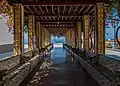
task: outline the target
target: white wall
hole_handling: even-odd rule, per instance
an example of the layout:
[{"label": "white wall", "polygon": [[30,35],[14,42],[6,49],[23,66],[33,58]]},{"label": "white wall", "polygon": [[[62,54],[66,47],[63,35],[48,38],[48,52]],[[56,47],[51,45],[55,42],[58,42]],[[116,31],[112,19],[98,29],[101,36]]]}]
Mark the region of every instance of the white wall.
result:
[{"label": "white wall", "polygon": [[0,19],[0,45],[9,44],[13,44],[13,34],[9,33],[8,29],[9,31],[9,29],[5,23],[6,22],[2,19]]}]

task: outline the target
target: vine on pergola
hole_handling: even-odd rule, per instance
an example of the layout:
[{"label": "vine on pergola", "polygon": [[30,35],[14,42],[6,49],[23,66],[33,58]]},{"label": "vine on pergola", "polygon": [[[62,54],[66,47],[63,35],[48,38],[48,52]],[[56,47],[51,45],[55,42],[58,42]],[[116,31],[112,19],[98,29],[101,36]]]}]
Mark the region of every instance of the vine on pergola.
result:
[{"label": "vine on pergola", "polygon": [[13,7],[9,5],[7,1],[4,1],[0,2],[0,15],[1,15],[0,19],[4,19],[7,26],[8,26],[9,30],[9,32],[13,31],[14,22],[13,15],[14,15],[13,12]]}]

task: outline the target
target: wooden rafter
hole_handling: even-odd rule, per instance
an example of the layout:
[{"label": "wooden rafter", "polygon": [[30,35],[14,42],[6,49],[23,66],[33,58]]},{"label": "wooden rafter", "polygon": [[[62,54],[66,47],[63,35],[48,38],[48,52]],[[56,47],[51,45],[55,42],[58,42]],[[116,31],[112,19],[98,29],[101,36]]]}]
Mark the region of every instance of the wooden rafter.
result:
[{"label": "wooden rafter", "polygon": [[30,6],[26,6],[29,11],[33,14],[35,13],[28,7]]},{"label": "wooden rafter", "polygon": [[63,13],[64,15],[65,12],[66,6],[64,6]]},{"label": "wooden rafter", "polygon": [[52,5],[52,12],[54,15],[54,12],[55,14],[54,9]]},{"label": "wooden rafter", "polygon": [[89,14],[94,11],[94,8],[88,13]]},{"label": "wooden rafter", "polygon": [[83,5],[79,12],[79,13],[84,9],[85,5]]},{"label": "wooden rafter", "polygon": [[49,12],[47,6],[45,6],[47,12],[49,15]]},{"label": "wooden rafter", "polygon": [[68,13],[69,15],[72,7],[73,6],[70,6]]},{"label": "wooden rafter", "polygon": [[45,17],[45,20],[48,21],[47,17]]},{"label": "wooden rafter", "polygon": [[58,4],[58,16],[60,13],[60,8]]},{"label": "wooden rafter", "polygon": [[79,6],[77,5],[73,13],[75,13],[77,10]]},{"label": "wooden rafter", "polygon": [[90,5],[86,10],[86,11],[83,12],[85,13],[90,9],[92,5]]},{"label": "wooden rafter", "polygon": [[42,18],[44,17],[39,17],[44,21],[46,21]]},{"label": "wooden rafter", "polygon": [[38,14],[38,12],[36,8],[35,7],[34,5],[33,7],[34,9],[37,14]]},{"label": "wooden rafter", "polygon": [[43,15],[44,13],[44,12],[41,7],[40,5],[39,7],[41,11]]},{"label": "wooden rafter", "polygon": [[[58,22],[41,22],[41,24],[53,24]],[[59,23],[66,24],[72,24],[74,22],[69,21],[67,22],[61,22]]]}]

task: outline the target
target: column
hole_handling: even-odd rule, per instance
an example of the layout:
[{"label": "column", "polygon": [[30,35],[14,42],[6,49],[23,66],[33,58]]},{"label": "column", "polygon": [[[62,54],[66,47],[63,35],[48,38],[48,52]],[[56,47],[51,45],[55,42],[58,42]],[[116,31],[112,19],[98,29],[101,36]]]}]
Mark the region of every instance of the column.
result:
[{"label": "column", "polygon": [[34,28],[35,30],[34,23],[34,16],[33,15],[29,15],[28,18],[28,49],[29,51],[33,51],[34,49]]},{"label": "column", "polygon": [[45,48],[45,34],[44,31],[45,33],[43,26],[42,29],[42,48]]},{"label": "column", "polygon": [[89,15],[84,15],[84,48],[85,50],[89,50]]},{"label": "column", "polygon": [[19,55],[24,53],[24,6],[21,4],[14,4],[14,46],[13,51],[14,49],[14,55]]},{"label": "column", "polygon": [[40,23],[38,22],[36,22],[35,34],[36,36],[36,48],[40,49],[39,48],[39,36],[40,32],[39,34]]},{"label": "column", "polygon": [[100,54],[105,54],[105,33],[104,35],[105,31],[105,20],[104,7],[104,3],[97,3],[97,9],[96,10],[97,14],[96,12],[97,16],[97,23],[96,21],[97,25],[96,24],[97,28],[95,29],[97,29],[96,33],[97,37],[97,41],[96,39],[97,43],[97,53]]},{"label": "column", "polygon": [[70,28],[70,40],[71,42],[70,41],[72,48],[75,48],[75,35],[73,27],[71,30]]},{"label": "column", "polygon": [[40,49],[42,49],[42,27],[39,22],[40,27],[39,28],[39,41]]},{"label": "column", "polygon": [[78,38],[77,36],[78,40],[78,48],[82,48],[82,43],[81,38],[82,40],[81,29],[81,22],[77,22],[77,28]]},{"label": "column", "polygon": [[68,32],[66,32],[66,44],[68,44]]}]

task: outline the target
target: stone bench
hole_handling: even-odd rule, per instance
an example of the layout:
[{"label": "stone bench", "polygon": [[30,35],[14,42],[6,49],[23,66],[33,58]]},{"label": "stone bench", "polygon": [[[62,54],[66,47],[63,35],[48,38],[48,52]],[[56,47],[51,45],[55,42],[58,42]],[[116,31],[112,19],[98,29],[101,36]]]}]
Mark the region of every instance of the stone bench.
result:
[{"label": "stone bench", "polygon": [[95,57],[91,59],[93,60],[89,62],[99,71],[103,74],[114,84],[119,84],[120,80],[120,62],[114,59],[109,58],[103,55],[96,55],[98,56],[93,56]]}]

